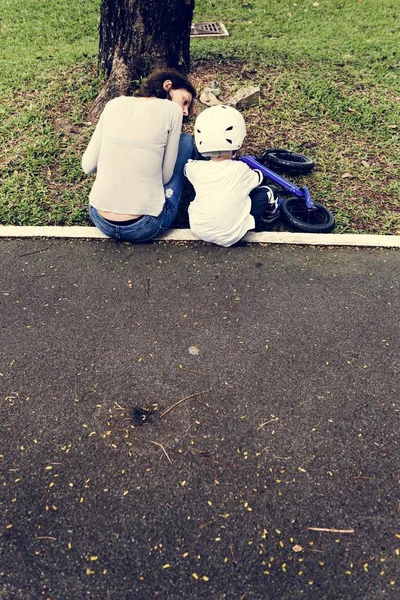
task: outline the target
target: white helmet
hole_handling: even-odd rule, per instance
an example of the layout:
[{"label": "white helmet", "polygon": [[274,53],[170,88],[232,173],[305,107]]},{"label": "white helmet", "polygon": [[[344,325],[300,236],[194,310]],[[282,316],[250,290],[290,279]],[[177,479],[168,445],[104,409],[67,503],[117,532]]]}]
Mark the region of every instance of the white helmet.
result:
[{"label": "white helmet", "polygon": [[204,110],[196,119],[194,129],[194,134],[196,146],[198,150],[204,156],[238,150],[241,146],[246,135],[246,127],[245,122],[242,116],[237,110],[232,107],[224,105],[218,105]]}]

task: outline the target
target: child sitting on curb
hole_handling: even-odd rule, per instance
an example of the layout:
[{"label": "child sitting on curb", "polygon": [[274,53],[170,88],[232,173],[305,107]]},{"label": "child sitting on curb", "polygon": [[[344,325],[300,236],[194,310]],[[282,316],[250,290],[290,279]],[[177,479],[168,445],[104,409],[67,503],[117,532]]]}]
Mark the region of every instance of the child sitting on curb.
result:
[{"label": "child sitting on curb", "polygon": [[199,153],[211,160],[189,160],[185,167],[185,174],[194,187],[196,195],[188,208],[190,227],[195,236],[204,241],[228,247],[238,242],[250,229],[260,229],[277,219],[277,203],[273,186],[261,186],[263,176],[260,171],[250,169],[245,163],[232,159],[235,153],[241,146],[246,134],[246,127],[242,115],[233,107],[219,105],[204,110],[196,119],[194,131],[195,143]]}]

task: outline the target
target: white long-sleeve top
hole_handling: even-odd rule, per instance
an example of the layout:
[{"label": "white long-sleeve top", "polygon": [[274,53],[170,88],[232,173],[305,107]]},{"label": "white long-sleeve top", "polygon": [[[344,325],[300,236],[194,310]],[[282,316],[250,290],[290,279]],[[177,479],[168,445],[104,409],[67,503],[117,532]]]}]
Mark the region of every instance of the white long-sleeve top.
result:
[{"label": "white long-sleeve top", "polygon": [[105,107],[82,159],[82,169],[87,174],[96,172],[96,178],[89,196],[90,204],[99,210],[123,214],[140,214],[158,216],[162,210],[165,200],[163,185],[171,179],[177,156],[183,116],[182,110],[178,104],[165,99],[129,97],[121,96],[108,102]]}]

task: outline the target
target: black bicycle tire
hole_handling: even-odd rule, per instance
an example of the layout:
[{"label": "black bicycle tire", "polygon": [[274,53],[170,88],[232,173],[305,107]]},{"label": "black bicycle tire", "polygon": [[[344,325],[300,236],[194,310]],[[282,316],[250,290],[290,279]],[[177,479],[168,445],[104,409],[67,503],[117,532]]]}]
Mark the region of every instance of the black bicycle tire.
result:
[{"label": "black bicycle tire", "polygon": [[321,204],[314,202],[314,209],[307,209],[304,199],[294,196],[285,199],[280,206],[282,218],[294,228],[300,231],[308,233],[328,233],[332,231],[335,225],[335,219],[331,212]]},{"label": "black bicycle tire", "polygon": [[308,156],[295,152],[280,148],[272,148],[264,152],[261,158],[263,162],[268,164],[273,169],[278,169],[298,174],[310,174],[314,167],[314,163]]}]

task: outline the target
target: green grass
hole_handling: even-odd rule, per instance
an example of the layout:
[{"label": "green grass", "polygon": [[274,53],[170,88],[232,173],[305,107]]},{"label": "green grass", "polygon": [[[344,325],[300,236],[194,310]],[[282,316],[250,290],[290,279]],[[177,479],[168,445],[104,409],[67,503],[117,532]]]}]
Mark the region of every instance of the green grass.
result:
[{"label": "green grass", "polygon": [[233,52],[247,56],[250,51],[255,55],[269,56],[269,62],[296,64],[308,62],[336,64],[344,62],[360,69],[371,68],[384,75],[386,67],[395,65],[399,61],[398,53],[400,8],[396,0],[325,0],[316,3],[310,0],[286,0],[265,2],[264,0],[247,0],[236,2],[229,0],[204,0],[197,3],[197,12],[207,20],[223,21],[231,35],[228,41],[215,40],[209,49],[215,53],[229,54]]},{"label": "green grass", "polygon": [[[260,85],[263,91],[260,105],[245,112],[249,128],[246,150],[256,153],[267,147],[284,146],[309,154],[317,162],[317,169],[306,181],[314,197],[329,206],[337,215],[337,232],[400,233],[400,141],[400,55],[400,7],[397,0],[331,0],[311,1],[263,0],[197,0],[195,21],[223,21],[230,34],[230,38],[192,41],[193,76],[204,85],[213,77],[219,77],[226,93],[242,85]],[[0,224],[87,224],[87,199],[92,179],[82,176],[80,158],[94,125],[87,122],[88,108],[101,84],[97,71],[99,0],[0,0],[0,136],[2,143],[0,162]]]},{"label": "green grass", "polygon": [[22,90],[25,86],[42,88],[52,77],[51,71],[61,65],[71,65],[87,56],[93,56],[96,52],[100,2],[96,0],[49,0],[45,3],[41,0],[0,0],[0,55],[4,57],[0,70],[0,91],[11,88]]}]

